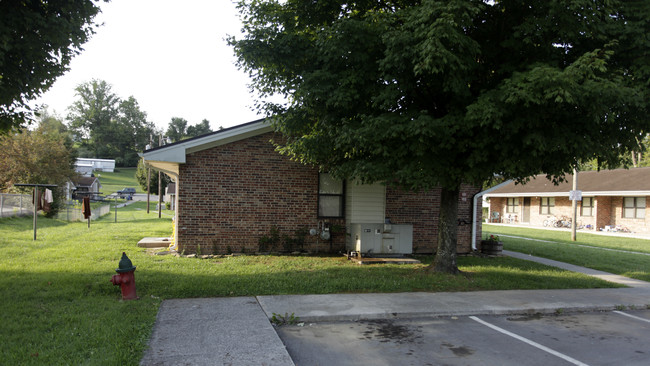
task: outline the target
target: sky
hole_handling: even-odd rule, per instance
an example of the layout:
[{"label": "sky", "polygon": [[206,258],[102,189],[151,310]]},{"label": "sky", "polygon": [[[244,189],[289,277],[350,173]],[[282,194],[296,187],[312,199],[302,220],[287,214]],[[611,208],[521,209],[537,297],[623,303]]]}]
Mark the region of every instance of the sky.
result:
[{"label": "sky", "polygon": [[67,115],[67,109],[76,99],[74,89],[80,84],[95,79],[108,81],[117,96],[123,99],[133,96],[138,102],[141,110],[147,113],[149,120],[165,130],[172,117],[186,118],[189,125],[195,125],[205,119],[209,120],[213,130],[229,127],[261,118],[252,108],[255,99],[248,89],[249,79],[245,72],[237,69],[233,49],[225,41],[227,35],[240,36],[241,25],[234,3],[230,0],[113,0],[109,3],[100,2],[102,13],[96,18],[96,22],[103,25],[96,30],[96,34],[83,46],[84,50],[70,62],[70,71],[57,79],[53,86],[35,102],[47,105],[49,111],[63,118]]}]

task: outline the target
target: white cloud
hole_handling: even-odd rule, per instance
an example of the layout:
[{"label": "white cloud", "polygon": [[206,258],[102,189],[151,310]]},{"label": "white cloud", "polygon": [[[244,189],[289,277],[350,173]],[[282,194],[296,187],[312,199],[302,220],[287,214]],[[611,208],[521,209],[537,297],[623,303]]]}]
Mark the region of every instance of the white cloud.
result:
[{"label": "white cloud", "polygon": [[82,54],[73,59],[70,66],[71,70],[57,80],[53,86],[38,102],[46,104],[63,118],[67,114],[66,109],[75,101],[74,88],[81,83],[96,79],[105,80],[113,86],[113,91],[121,98],[134,96],[151,121],[165,129],[172,117],[183,117],[192,125],[208,118],[213,129],[231,126],[261,118],[251,108],[255,103],[247,87],[249,80],[246,74],[236,68],[233,50],[225,42],[226,35],[239,35],[241,27],[234,4],[227,0],[188,0],[184,1],[114,0],[109,3],[101,3],[102,13],[97,20],[104,24],[84,47]]}]

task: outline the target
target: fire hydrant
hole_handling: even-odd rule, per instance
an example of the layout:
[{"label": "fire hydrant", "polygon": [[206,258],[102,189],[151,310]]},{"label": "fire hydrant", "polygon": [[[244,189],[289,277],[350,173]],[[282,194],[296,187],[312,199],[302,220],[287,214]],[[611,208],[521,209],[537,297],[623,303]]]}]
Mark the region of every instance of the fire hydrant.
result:
[{"label": "fire hydrant", "polygon": [[130,259],[126,255],[123,251],[122,257],[119,263],[119,267],[120,268],[116,269],[117,275],[113,275],[110,281],[115,285],[120,285],[123,300],[127,300],[138,299],[136,292],[134,273],[136,267],[132,263]]}]

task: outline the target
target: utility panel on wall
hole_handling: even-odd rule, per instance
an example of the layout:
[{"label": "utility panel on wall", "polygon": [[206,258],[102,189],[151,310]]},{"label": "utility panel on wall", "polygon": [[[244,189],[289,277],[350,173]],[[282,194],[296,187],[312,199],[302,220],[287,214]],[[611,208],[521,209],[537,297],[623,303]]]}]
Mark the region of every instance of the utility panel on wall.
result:
[{"label": "utility panel on wall", "polygon": [[348,242],[348,251],[353,251],[365,255],[371,255],[375,254],[382,255],[412,254],[413,230],[413,226],[405,224],[372,224],[364,223],[362,224],[351,224],[350,229],[350,239]]}]

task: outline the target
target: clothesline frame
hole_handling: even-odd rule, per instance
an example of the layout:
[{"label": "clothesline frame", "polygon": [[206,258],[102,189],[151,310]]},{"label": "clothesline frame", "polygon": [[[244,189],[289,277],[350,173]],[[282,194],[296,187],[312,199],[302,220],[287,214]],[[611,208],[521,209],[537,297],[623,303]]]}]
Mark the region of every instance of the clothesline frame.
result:
[{"label": "clothesline frame", "polygon": [[34,198],[33,221],[33,240],[36,241],[37,239],[37,209],[38,206],[36,201],[38,200],[38,188],[55,188],[59,185],[47,184],[39,184],[19,183],[15,183],[14,186],[17,187],[34,187]]}]

